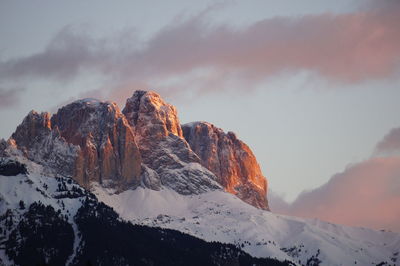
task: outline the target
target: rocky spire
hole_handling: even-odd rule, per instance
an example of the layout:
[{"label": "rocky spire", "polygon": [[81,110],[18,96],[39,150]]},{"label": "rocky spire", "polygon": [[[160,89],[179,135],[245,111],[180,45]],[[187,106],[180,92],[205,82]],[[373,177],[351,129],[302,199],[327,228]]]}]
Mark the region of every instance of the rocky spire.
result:
[{"label": "rocky spire", "polygon": [[135,91],[132,97],[127,100],[126,105],[123,112],[131,126],[135,128],[135,135],[147,171],[151,171],[151,175],[157,179],[161,180],[162,185],[169,187],[182,194],[196,194],[215,189],[221,188],[219,184],[215,181],[216,176],[200,164],[200,160],[196,154],[191,150],[188,144],[184,139],[175,107],[163,101],[159,95],[155,92]]},{"label": "rocky spire", "polygon": [[92,99],[84,99],[72,103],[59,109],[57,113],[51,118],[52,125],[58,129],[62,137],[69,143],[79,146],[80,150],[76,164],[76,170],[75,177],[78,182],[82,184],[88,185],[90,181],[97,181],[106,185],[115,183],[124,186],[137,185],[140,183],[141,165],[141,157],[135,141],[133,131],[115,103],[107,102],[102,102]]},{"label": "rocky spire", "polygon": [[225,133],[220,129],[209,123],[205,122],[196,122],[182,125],[184,136],[191,148],[201,159],[201,164],[215,174],[219,183],[229,192],[236,195],[244,201],[259,208],[268,209],[268,203],[266,198],[267,188],[267,182],[264,176],[262,175],[261,170],[254,155],[248,146],[237,138],[235,134],[231,132]]},{"label": "rocky spire", "polygon": [[33,146],[39,141],[40,141],[51,132],[51,126],[50,115],[47,111],[40,114],[36,111],[32,110],[24,119],[22,123],[18,126],[15,132],[11,136],[17,143],[21,147],[28,150]]},{"label": "rocky spire", "polygon": [[35,111],[31,111],[24,119],[22,123],[17,128],[7,143],[11,144],[20,150],[28,158],[34,161],[45,165],[47,170],[57,175],[74,176],[75,170],[75,163],[78,157],[79,147],[73,145],[66,142],[61,136],[57,128],[52,129],[50,114],[46,112],[40,114]]},{"label": "rocky spire", "polygon": [[175,107],[165,102],[157,93],[149,91],[141,91],[139,90],[134,92],[133,96],[127,99],[125,108],[122,110],[131,125],[135,127],[137,135],[144,138],[150,137],[153,139],[161,139],[169,134],[173,134],[179,137],[183,137],[181,128],[177,114],[177,111]]},{"label": "rocky spire", "polygon": [[108,186],[120,188],[136,186],[140,184],[141,166],[141,156],[135,141],[132,129],[127,121],[115,103],[103,102],[92,99],[85,99],[74,102],[59,109],[57,113],[50,118],[50,113],[38,113],[34,111],[30,112],[12,135],[11,139],[22,152],[30,159],[41,164],[52,173],[71,177],[85,187],[89,187],[91,181],[96,181]]}]

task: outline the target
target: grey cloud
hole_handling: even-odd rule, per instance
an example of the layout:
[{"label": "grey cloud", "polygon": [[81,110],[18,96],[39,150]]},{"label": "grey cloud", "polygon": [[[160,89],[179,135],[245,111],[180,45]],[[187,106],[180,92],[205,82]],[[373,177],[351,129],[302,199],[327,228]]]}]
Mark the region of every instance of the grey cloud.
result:
[{"label": "grey cloud", "polygon": [[[273,75],[285,71],[309,70],[331,80],[342,82],[357,82],[369,79],[385,78],[391,75],[398,69],[400,62],[400,29],[398,21],[400,14],[400,5],[391,3],[390,8],[376,6],[371,9],[349,14],[333,15],[329,14],[311,15],[293,18],[283,17],[263,20],[241,29],[236,29],[223,25],[215,25],[207,22],[207,12],[186,20],[175,21],[162,29],[145,43],[139,43],[132,35],[126,32],[107,38],[95,38],[72,27],[67,27],[58,33],[44,51],[33,55],[0,62],[0,77],[9,80],[19,80],[23,78],[68,81],[93,72],[109,78],[107,84],[114,94],[126,95],[129,84],[147,84],[154,85],[167,84],[172,79],[179,77],[185,82],[176,81],[171,84],[181,86],[181,90],[191,86],[199,91],[221,89],[233,80],[248,83],[260,82]],[[130,36],[127,42],[124,36]]]},{"label": "grey cloud", "polygon": [[375,152],[376,155],[395,154],[400,154],[400,128],[394,128],[376,145]]},{"label": "grey cloud", "polygon": [[74,78],[78,75],[80,69],[94,66],[97,61],[103,59],[103,51],[93,51],[93,46],[97,46],[92,39],[82,34],[74,32],[73,27],[66,27],[56,34],[56,35],[42,52],[24,57],[11,59],[4,62],[0,62],[0,76],[4,79],[11,80],[25,78],[38,78],[62,80]]},{"label": "grey cloud", "polygon": [[15,106],[19,103],[19,97],[20,95],[24,90],[20,88],[8,89],[0,88],[0,109],[3,109]]}]

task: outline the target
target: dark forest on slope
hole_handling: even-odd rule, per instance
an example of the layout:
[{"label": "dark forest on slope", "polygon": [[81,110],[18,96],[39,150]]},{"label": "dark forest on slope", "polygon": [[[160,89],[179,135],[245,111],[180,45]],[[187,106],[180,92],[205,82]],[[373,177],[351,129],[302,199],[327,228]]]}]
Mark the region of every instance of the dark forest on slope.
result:
[{"label": "dark forest on slope", "polygon": [[[136,225],[121,220],[111,208],[89,196],[85,200],[82,206],[78,211],[75,219],[83,244],[79,248],[72,265],[288,265],[288,263],[269,259],[262,259],[254,258],[233,245],[214,242],[207,242],[177,231]],[[36,202],[31,204],[19,223],[11,233],[9,238],[5,243],[5,253],[19,265],[64,265],[73,249],[74,236],[72,227],[62,215],[51,207]],[[12,212],[8,212],[0,218],[13,222]]]}]

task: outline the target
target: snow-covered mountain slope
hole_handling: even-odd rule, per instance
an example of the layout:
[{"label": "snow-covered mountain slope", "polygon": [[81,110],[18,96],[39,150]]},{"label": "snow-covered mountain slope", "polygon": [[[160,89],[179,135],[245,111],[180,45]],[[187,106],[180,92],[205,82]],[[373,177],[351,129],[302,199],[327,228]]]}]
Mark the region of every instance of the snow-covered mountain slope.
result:
[{"label": "snow-covered mountain slope", "polygon": [[70,178],[56,177],[50,177],[43,175],[43,167],[23,157],[16,158],[0,158],[0,265],[114,265],[288,265],[288,263],[275,260],[254,258],[233,245],[206,242],[198,238],[177,231],[138,225],[123,221],[113,209],[97,200],[94,194],[87,191]]},{"label": "snow-covered mountain slope", "polygon": [[[195,265],[264,265],[268,260],[256,260],[236,247],[242,248],[254,256],[265,258],[271,257],[303,265],[325,265],[380,264],[399,265],[400,234],[396,233],[336,225],[316,220],[309,220],[268,213],[267,183],[250,148],[230,132],[226,133],[207,122],[191,123],[181,127],[175,107],[163,101],[157,93],[136,90],[121,113],[116,104],[88,99],[77,101],[59,109],[56,114],[30,112],[8,141],[0,140],[0,265],[30,265],[29,257],[39,257],[44,260],[37,263],[54,265],[77,264],[90,260],[96,265]],[[209,241],[220,241],[231,244],[208,243],[193,236]]]},{"label": "snow-covered mountain slope", "polygon": [[[31,174],[21,174],[14,176],[0,176],[0,214],[2,218],[0,220],[0,225],[3,235],[1,244],[4,248],[0,248],[0,266],[2,261],[6,265],[14,265],[8,258],[5,253],[5,241],[9,240],[12,233],[19,233],[18,225],[25,219],[24,215],[27,213],[33,203],[40,203],[44,206],[51,206],[54,210],[58,211],[57,215],[71,225],[73,230],[73,239],[72,252],[67,259],[67,265],[74,259],[78,248],[81,242],[76,224],[74,218],[78,210],[82,205],[83,199],[88,193],[70,178],[52,177],[47,177],[42,175],[43,167],[32,162],[20,156],[18,160],[23,162],[27,169]],[[48,249],[56,249],[55,246]],[[16,255],[18,255],[18,251],[16,247]],[[64,244],[68,247],[68,242]]]},{"label": "snow-covered mountain slope", "polygon": [[101,201],[114,208],[121,217],[134,223],[165,228],[175,229],[209,241],[218,241],[235,244],[253,256],[262,257],[270,257],[282,260],[286,259],[301,265],[318,265],[318,261],[325,265],[367,265],[385,263],[384,265],[399,265],[400,235],[398,233],[337,225],[317,220],[309,220],[276,214],[256,208],[245,203],[231,194],[219,191],[213,191],[197,195],[181,195],[170,189],[164,189],[157,191],[141,188],[126,191],[116,195],[112,190],[103,188],[96,183],[92,183],[93,192]]}]

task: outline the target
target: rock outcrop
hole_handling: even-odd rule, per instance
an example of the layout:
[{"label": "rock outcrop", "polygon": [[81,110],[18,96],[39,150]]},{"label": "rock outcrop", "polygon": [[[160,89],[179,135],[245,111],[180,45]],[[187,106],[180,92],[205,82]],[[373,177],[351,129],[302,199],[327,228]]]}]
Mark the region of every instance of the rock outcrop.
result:
[{"label": "rock outcrop", "polygon": [[30,112],[12,135],[8,141],[0,140],[0,156],[6,156],[8,147],[18,150],[27,158],[43,165],[45,170],[57,175],[70,177],[86,188],[90,188],[91,182],[97,182],[107,187],[115,188],[119,191],[135,188],[140,185],[155,190],[167,187],[181,194],[197,194],[217,189],[224,189],[256,207],[268,210],[266,197],[267,183],[253,154],[247,145],[242,142],[231,132],[226,134],[221,130],[208,123],[198,122],[180,126],[176,108],[163,100],[157,93],[144,91],[135,91],[132,97],[128,99],[122,113],[115,103],[88,99],[78,100],[59,109],[56,114]]},{"label": "rock outcrop", "polygon": [[[135,91],[132,97],[128,99],[123,112],[128,121],[135,130],[135,135],[143,160],[144,164],[155,180],[159,179],[163,185],[173,189],[181,194],[196,194],[215,189],[222,188],[215,180],[215,175],[205,168],[201,166],[199,157],[190,149],[188,144],[183,137],[181,128],[175,107],[163,101],[157,93],[142,91]],[[149,186],[153,186],[152,181]]]},{"label": "rock outcrop", "polygon": [[7,143],[4,139],[0,139],[0,157],[5,157],[6,155]]},{"label": "rock outcrop", "polygon": [[268,209],[268,205],[266,197],[267,189],[267,182],[264,176],[262,175],[261,170],[254,155],[248,146],[237,138],[235,134],[231,132],[225,133],[220,129],[209,123],[205,122],[195,122],[182,125],[184,136],[191,148],[201,159],[201,164],[211,171],[217,176],[217,180],[227,191],[236,195],[244,201],[259,208]]},{"label": "rock outcrop", "polygon": [[15,176],[21,174],[25,175],[29,173],[28,172],[27,169],[25,165],[17,161],[8,159],[9,158],[4,158],[0,157],[0,175],[7,176]]},{"label": "rock outcrop", "polygon": [[59,109],[57,113],[51,118],[51,124],[58,129],[61,135],[67,142],[80,147],[75,169],[75,179],[81,184],[88,185],[93,180],[105,185],[116,184],[123,186],[136,186],[140,184],[141,166],[141,156],[135,141],[133,131],[115,103],[107,102],[102,102],[91,99],[86,99],[77,101]]},{"label": "rock outcrop", "polygon": [[141,157],[131,128],[115,103],[105,102],[89,99],[74,102],[62,108],[51,118],[49,113],[39,113],[32,111],[28,114],[10,138],[16,145],[28,158],[45,166],[56,174],[73,177],[82,186],[89,187],[91,181],[96,181],[105,185],[121,187],[136,186],[140,184],[141,166]]},{"label": "rock outcrop", "polygon": [[155,140],[164,138],[172,134],[182,138],[183,136],[182,130],[179,121],[176,108],[173,106],[165,102],[157,93],[149,91],[135,91],[132,97],[127,99],[125,107],[122,112],[126,117],[129,122],[135,129],[138,141],[142,138]]},{"label": "rock outcrop", "polygon": [[40,114],[32,110],[24,119],[22,123],[17,128],[8,141],[7,145],[18,148],[27,158],[46,166],[46,170],[54,174],[73,177],[75,172],[75,163],[78,157],[79,147],[73,145],[66,142],[60,135],[60,133],[57,128],[52,129],[50,118],[50,114],[46,112]]}]

